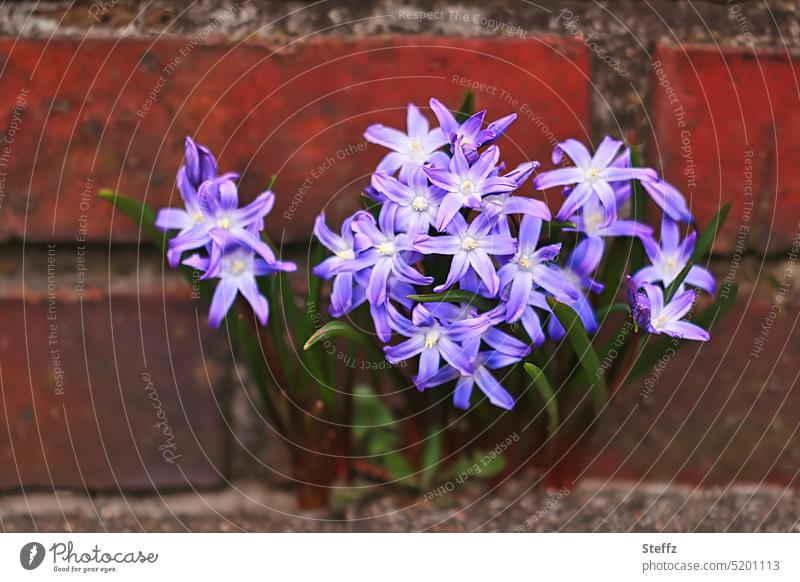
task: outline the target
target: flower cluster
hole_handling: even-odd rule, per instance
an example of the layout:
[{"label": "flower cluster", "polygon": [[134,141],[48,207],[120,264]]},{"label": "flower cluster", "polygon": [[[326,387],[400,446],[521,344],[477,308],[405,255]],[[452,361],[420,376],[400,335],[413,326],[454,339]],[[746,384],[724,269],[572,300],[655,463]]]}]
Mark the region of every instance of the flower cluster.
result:
[{"label": "flower cluster", "polygon": [[[589,333],[594,333],[599,325],[590,297],[604,289],[594,276],[603,258],[606,238],[635,237],[641,240],[652,264],[636,273],[630,284],[634,315],[644,330],[693,339],[709,338],[681,320],[692,306],[693,292],[682,289],[686,285],[714,291],[714,280],[706,270],[693,266],[673,301],[664,307],[660,284],[666,288],[684,269],[694,249],[694,233],[681,242],[679,225],[692,220],[685,201],[676,189],[660,179],[653,169],[631,167],[630,153],[622,142],[606,137],[593,156],[583,144],[571,139],[558,144],[552,161],[562,167],[537,175],[531,182],[540,190],[563,186],[564,200],[555,218],[570,222],[562,230],[574,233],[576,245],[559,264],[562,242],[539,241],[551,214],[546,204],[520,192],[540,165],[530,160],[507,172],[495,143],[515,120],[514,115],[486,124],[484,110],[461,122],[435,98],[429,104],[440,125],[434,129],[416,106],[408,105],[406,132],[379,125],[369,126],[364,135],[368,141],[391,149],[379,164],[366,191],[374,203],[370,210],[360,210],[345,220],[339,235],[330,230],[322,214],[316,221],[314,234],[333,255],[314,268],[315,275],[332,280],[331,314],[338,318],[367,303],[380,341],[389,344],[394,336],[404,339],[384,348],[387,360],[393,364],[419,356],[415,385],[422,390],[455,380],[454,404],[468,409],[474,385],[496,406],[511,409],[515,398],[497,381],[492,371],[515,365],[549,337],[558,340],[566,333],[547,302],[548,296],[573,307]],[[632,180],[639,180],[650,197],[664,211],[660,245],[648,225],[622,218],[632,195]],[[480,299],[462,302],[414,303],[413,294],[458,290]],[[515,335],[518,321],[526,335]]]},{"label": "flower cluster", "polygon": [[209,309],[209,326],[218,327],[239,293],[247,300],[262,325],[266,324],[269,311],[267,299],[260,293],[256,277],[280,271],[296,271],[296,264],[278,260],[270,247],[261,237],[265,218],[272,209],[275,198],[273,191],[265,191],[249,204],[240,208],[237,184],[238,174],[230,173],[219,175],[215,158],[208,149],[186,137],[185,162],[178,172],[177,184],[185,209],[166,208],[159,211],[155,225],[162,231],[179,231],[169,242],[167,258],[171,268],[178,268],[185,252],[196,251],[181,262],[186,265],[203,272],[201,279],[219,279]]}]

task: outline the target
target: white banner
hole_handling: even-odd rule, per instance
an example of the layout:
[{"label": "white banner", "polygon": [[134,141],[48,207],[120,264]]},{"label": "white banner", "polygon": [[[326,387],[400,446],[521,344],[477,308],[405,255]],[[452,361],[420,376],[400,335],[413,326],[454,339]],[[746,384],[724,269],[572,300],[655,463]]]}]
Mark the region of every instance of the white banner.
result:
[{"label": "white banner", "polygon": [[5,534],[0,535],[0,581],[88,579],[113,581],[176,580],[189,575],[205,580],[316,580],[328,582],[407,582],[437,580],[474,581],[529,580],[533,581],[576,580],[640,580],[799,581],[798,535],[784,534]]}]

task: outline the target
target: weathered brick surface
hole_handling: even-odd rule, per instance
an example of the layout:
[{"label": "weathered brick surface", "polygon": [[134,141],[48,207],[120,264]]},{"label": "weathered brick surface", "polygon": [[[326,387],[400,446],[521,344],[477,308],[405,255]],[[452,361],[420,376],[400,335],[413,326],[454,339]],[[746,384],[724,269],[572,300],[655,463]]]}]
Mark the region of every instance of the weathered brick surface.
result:
[{"label": "weathered brick surface", "polygon": [[[800,333],[798,326],[798,295],[781,293],[771,283],[761,283],[756,287],[745,285],[736,306],[722,323],[712,331],[712,341],[685,348],[676,353],[666,352],[656,369],[628,386],[601,421],[590,458],[603,447],[607,447],[591,466],[588,473],[608,477],[672,481],[709,485],[725,485],[732,482],[758,483],[763,480],[782,484],[797,483],[800,466],[800,451],[797,446],[800,428],[800,382],[797,363],[800,356]],[[781,277],[777,271],[764,278]]]},{"label": "weathered brick surface", "polygon": [[278,173],[278,203],[268,227],[275,238],[306,240],[314,217],[327,204],[334,215],[354,208],[368,174],[386,150],[364,143],[361,136],[367,125],[377,122],[403,127],[407,101],[425,105],[432,94],[456,108],[465,89],[459,78],[485,84],[478,92],[478,106],[491,108],[493,117],[517,111],[522,118],[511,131],[505,153],[510,165],[528,158],[547,159],[553,145],[545,137],[586,136],[589,131],[589,93],[588,58],[578,41],[548,38],[514,39],[462,39],[399,37],[351,41],[328,39],[293,45],[276,52],[269,45],[192,45],[192,39],[136,40],[41,41],[2,39],[0,51],[7,60],[0,87],[5,96],[26,90],[26,106],[10,157],[5,191],[15,199],[0,229],[6,234],[30,240],[74,239],[82,216],[89,239],[136,238],[136,231],[126,219],[109,224],[110,209],[92,198],[99,187],[112,187],[156,206],[180,203],[172,183],[182,157],[183,137],[191,134],[220,154],[222,169],[243,171],[242,188],[250,198],[268,184],[271,173]]},{"label": "weathered brick surface", "polygon": [[664,168],[665,175],[687,195],[700,225],[707,223],[725,202],[733,201],[734,205],[727,225],[715,247],[716,251],[728,253],[735,249],[741,238],[747,246],[760,252],[772,252],[787,249],[797,235],[800,222],[800,164],[800,87],[798,83],[800,61],[781,50],[684,46],[659,46],[653,66],[652,113],[655,123],[654,150],[649,156],[657,156]]},{"label": "weathered brick surface", "polygon": [[222,482],[226,467],[224,424],[220,413],[225,407],[224,355],[213,349],[203,320],[196,322],[195,305],[181,292],[164,295],[118,295],[111,298],[100,293],[87,293],[82,300],[60,293],[54,296],[28,292],[25,297],[0,299],[0,317],[7,332],[0,339],[0,365],[3,369],[0,414],[8,428],[0,432],[0,489],[66,487],[96,489],[140,489],[213,486]]}]

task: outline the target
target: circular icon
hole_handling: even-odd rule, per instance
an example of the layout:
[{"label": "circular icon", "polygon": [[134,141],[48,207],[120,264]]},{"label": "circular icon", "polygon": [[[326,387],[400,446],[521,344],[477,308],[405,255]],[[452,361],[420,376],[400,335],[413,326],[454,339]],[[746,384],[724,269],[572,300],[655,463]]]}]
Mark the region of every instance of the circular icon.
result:
[{"label": "circular icon", "polygon": [[43,545],[37,542],[29,542],[23,546],[20,552],[20,562],[23,568],[27,570],[32,570],[41,565],[45,557],[45,549]]}]

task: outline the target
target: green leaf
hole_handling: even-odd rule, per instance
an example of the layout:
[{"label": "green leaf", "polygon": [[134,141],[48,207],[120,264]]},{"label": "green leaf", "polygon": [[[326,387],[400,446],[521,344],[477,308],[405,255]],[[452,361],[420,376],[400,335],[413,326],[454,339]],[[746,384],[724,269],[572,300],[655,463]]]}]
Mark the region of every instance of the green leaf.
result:
[{"label": "green leaf", "polygon": [[[692,341],[654,335],[649,335],[647,343],[652,345],[645,345],[632,368],[625,382],[626,386],[654,368],[670,348],[676,349],[685,345],[696,343]],[[726,316],[735,303],[738,293],[738,287],[734,282],[729,288],[728,293],[723,296],[720,292],[715,301],[698,314],[689,320],[710,332],[714,326]]]},{"label": "green leaf", "polygon": [[467,89],[464,94],[461,104],[458,111],[455,115],[456,120],[460,123],[462,123],[475,113],[475,94],[471,89]]},{"label": "green leaf", "polygon": [[664,303],[665,305],[670,302],[675,295],[678,289],[684,282],[693,265],[693,261],[690,260],[687,264],[666,289],[664,293]]},{"label": "green leaf", "polygon": [[168,241],[171,237],[159,230],[155,226],[156,216],[156,212],[145,204],[135,199],[121,195],[109,189],[102,189],[98,194],[100,198],[108,201],[139,226],[146,236],[164,252]]},{"label": "green leaf", "polygon": [[601,308],[596,311],[596,317],[598,321],[602,321],[608,314],[617,312],[621,312],[628,313],[630,310],[630,306],[626,303],[614,303]]},{"label": "green leaf", "polygon": [[[647,197],[639,180],[634,179],[632,181],[632,196],[631,198],[633,219],[641,223],[645,222]],[[635,272],[644,266],[645,260],[644,248],[638,238],[630,241],[630,272]],[[632,144],[629,147],[630,151],[631,167],[636,168],[641,167],[641,158],[638,146]]]},{"label": "green leaf", "polygon": [[559,420],[558,404],[555,393],[542,370],[533,364],[529,363],[525,363],[524,368],[526,372],[531,378],[541,399],[543,400],[548,414],[548,424],[547,426],[548,434],[552,435],[558,426]]},{"label": "green leaf", "polygon": [[422,468],[421,481],[422,487],[428,487],[433,482],[433,478],[441,468],[440,463],[442,462],[443,454],[442,432],[438,427],[434,427],[426,441],[421,460]]},{"label": "green leaf", "polygon": [[502,454],[493,456],[491,451],[486,452],[478,451],[475,456],[476,462],[480,468],[480,472],[475,475],[478,479],[488,479],[493,477],[500,473],[506,466],[506,459]]},{"label": "green leaf", "polygon": [[374,346],[364,335],[349,324],[340,320],[335,320],[327,323],[321,327],[311,335],[302,348],[306,351],[316,344],[329,338],[339,336],[344,337],[364,347],[374,348]]},{"label": "green leaf", "polygon": [[[382,397],[374,393],[368,386],[360,385],[353,388],[353,434],[355,442],[359,442],[370,434],[380,429],[392,432],[396,432],[394,415],[391,410],[384,402]],[[378,452],[384,452],[389,449],[384,449]]]},{"label": "green leaf", "polygon": [[605,258],[601,280],[604,288],[597,300],[597,309],[613,304],[620,287],[620,283],[626,270],[626,265],[631,247],[630,241],[620,237],[616,237],[612,241]]},{"label": "green leaf", "polygon": [[560,303],[552,297],[547,297],[547,301],[553,312],[565,330],[569,342],[579,360],[579,364],[583,371],[586,379],[590,384],[592,400],[595,411],[599,412],[606,403],[607,393],[605,379],[601,373],[601,367],[599,359],[592,345],[581,319],[575,311],[564,303]]},{"label": "green leaf", "polygon": [[691,259],[696,262],[702,259],[713,243],[719,231],[725,223],[731,207],[731,203],[726,203],[721,208],[709,224],[698,237],[696,243],[694,252]]},{"label": "green leaf", "polygon": [[482,311],[485,311],[493,308],[497,305],[496,301],[485,298],[478,294],[461,290],[449,290],[440,293],[420,294],[411,294],[407,296],[410,300],[421,303],[444,302],[452,302],[467,303]]}]

